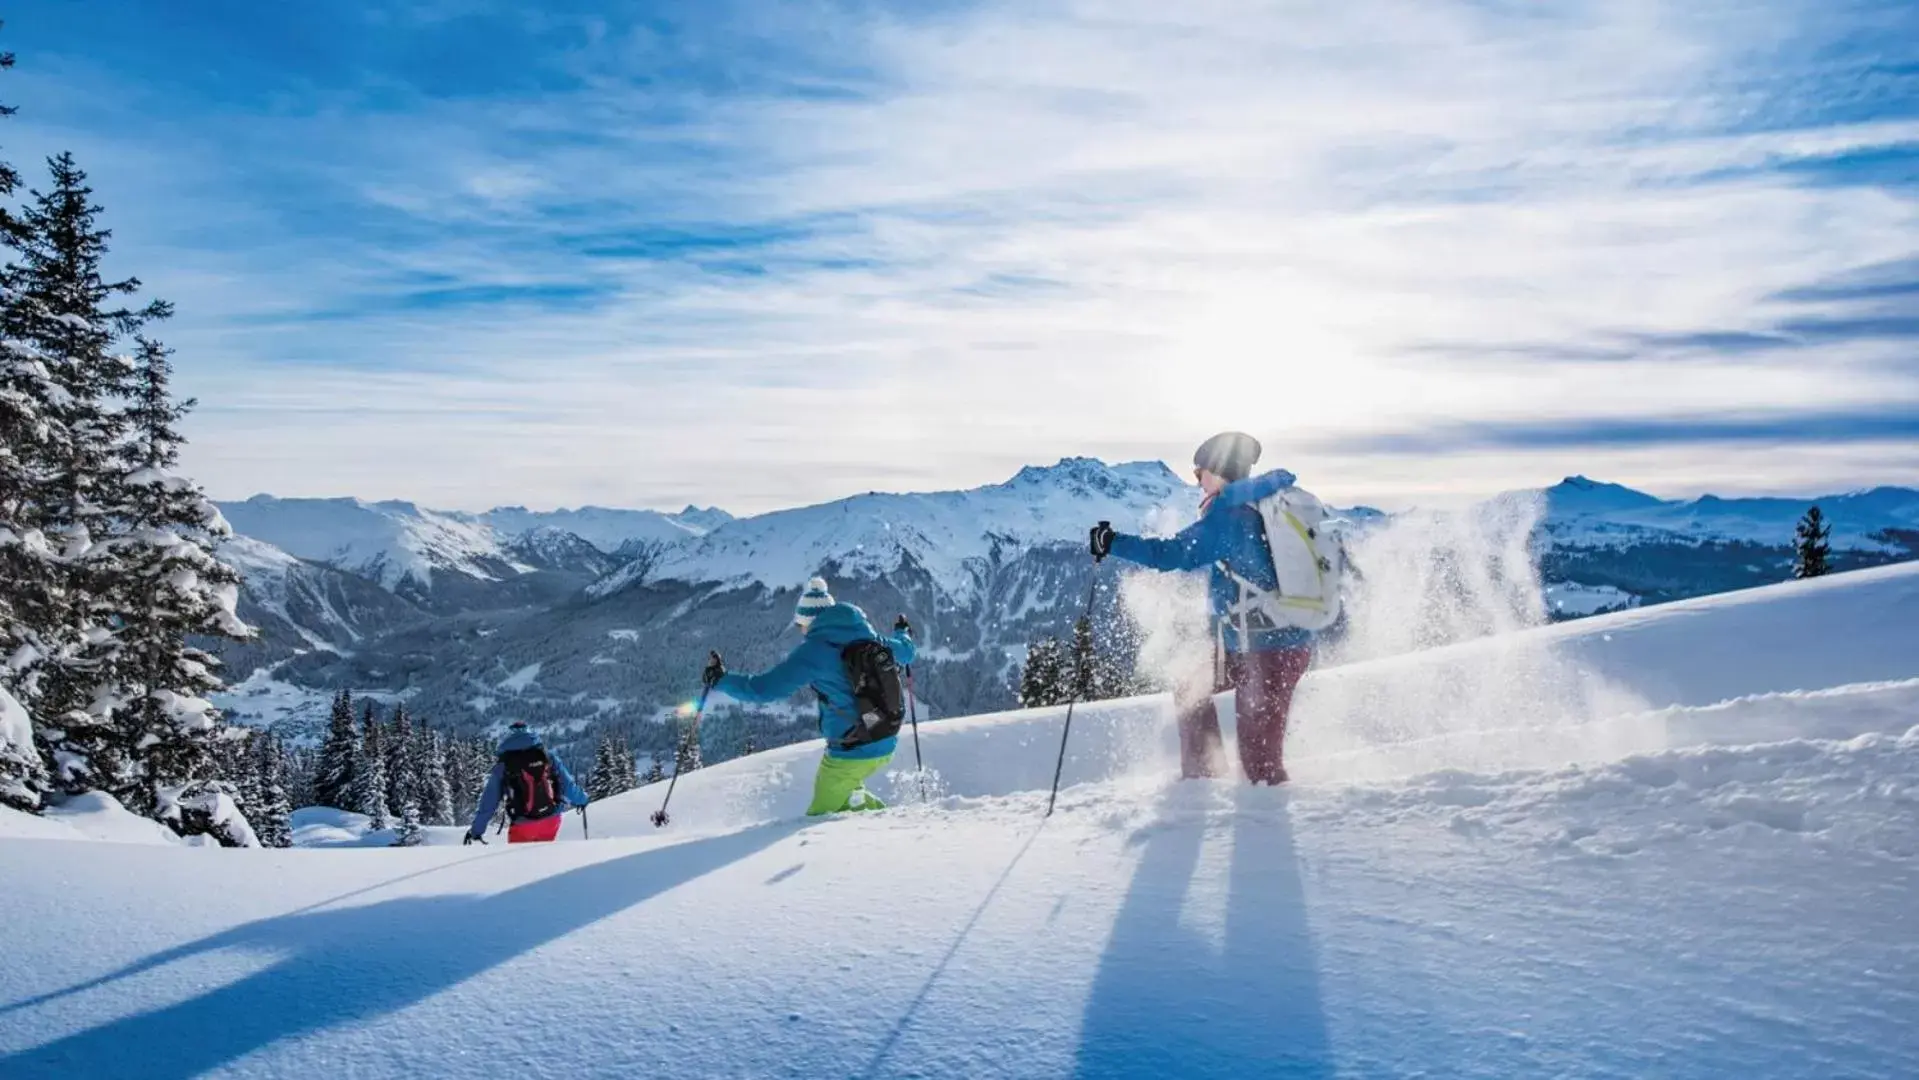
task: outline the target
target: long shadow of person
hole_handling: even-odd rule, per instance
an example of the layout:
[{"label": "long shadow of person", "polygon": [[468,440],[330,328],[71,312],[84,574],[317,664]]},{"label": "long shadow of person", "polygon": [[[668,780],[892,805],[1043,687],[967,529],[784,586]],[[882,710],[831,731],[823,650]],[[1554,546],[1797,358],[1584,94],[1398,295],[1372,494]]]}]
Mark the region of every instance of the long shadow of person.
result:
[{"label": "long shadow of person", "polygon": [[[1181,922],[1181,913],[1207,833],[1201,822],[1155,824],[1142,832],[1142,854],[1087,1001],[1077,1056],[1077,1075],[1084,1078],[1331,1077],[1334,1071],[1313,946],[1284,795],[1242,788],[1236,793],[1223,941],[1214,942]],[[1181,784],[1161,802],[1162,815],[1180,803]]]},{"label": "long shadow of person", "polygon": [[412,897],[346,908],[299,912],[258,921],[147,958],[117,973],[12,1008],[105,986],[171,962],[224,949],[254,949],[284,954],[269,967],[190,999],[113,1021],[0,1058],[0,1077],[16,1080],[39,1076],[170,1080],[198,1075],[284,1039],[371,1020],[407,1007],[540,946],[764,849],[804,827],[804,822],[783,822],[607,860],[538,880],[498,894]]}]

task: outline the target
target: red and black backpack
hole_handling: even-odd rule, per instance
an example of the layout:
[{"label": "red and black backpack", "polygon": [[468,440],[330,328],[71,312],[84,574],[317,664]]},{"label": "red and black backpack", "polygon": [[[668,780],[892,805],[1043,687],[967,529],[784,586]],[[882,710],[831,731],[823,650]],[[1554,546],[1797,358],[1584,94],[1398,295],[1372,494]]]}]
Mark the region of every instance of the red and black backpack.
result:
[{"label": "red and black backpack", "polygon": [[509,819],[515,821],[543,819],[563,810],[560,785],[551,761],[543,747],[535,746],[505,751],[499,759],[503,769]]}]

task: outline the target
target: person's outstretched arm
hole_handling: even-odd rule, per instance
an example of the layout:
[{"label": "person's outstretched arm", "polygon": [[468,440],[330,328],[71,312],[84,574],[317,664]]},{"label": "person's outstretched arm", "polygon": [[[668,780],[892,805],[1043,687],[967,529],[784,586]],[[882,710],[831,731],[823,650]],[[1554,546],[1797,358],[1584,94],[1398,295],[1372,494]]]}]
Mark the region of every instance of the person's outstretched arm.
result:
[{"label": "person's outstretched arm", "polygon": [[486,827],[498,809],[503,781],[504,767],[502,763],[496,762],[490,772],[479,803],[473,823],[469,831],[472,836],[483,837]]},{"label": "person's outstretched arm", "polygon": [[588,796],[580,787],[573,776],[561,760],[556,756],[549,754],[549,759],[552,763],[562,782],[562,793],[567,803],[574,807],[585,807],[590,800]]},{"label": "person's outstretched arm", "polygon": [[1122,533],[1113,535],[1110,554],[1126,561],[1159,571],[1182,571],[1200,569],[1225,558],[1223,541],[1227,533],[1226,526],[1230,515],[1223,511],[1215,511],[1170,538],[1152,539]]},{"label": "person's outstretched arm", "polygon": [[783,661],[768,671],[755,675],[743,675],[729,672],[721,677],[713,688],[737,701],[766,703],[783,700],[808,684],[807,671],[809,666],[804,655],[808,645],[802,644]]}]

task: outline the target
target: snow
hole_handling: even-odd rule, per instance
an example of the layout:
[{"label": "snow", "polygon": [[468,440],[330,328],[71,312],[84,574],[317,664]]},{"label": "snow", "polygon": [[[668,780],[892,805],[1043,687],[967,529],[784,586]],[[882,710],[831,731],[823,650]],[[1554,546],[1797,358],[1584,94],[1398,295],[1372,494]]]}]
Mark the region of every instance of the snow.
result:
[{"label": "snow", "polygon": [[[742,585],[757,583],[773,589],[794,588],[833,562],[842,573],[878,574],[895,570],[907,559],[924,568],[943,591],[958,598],[972,595],[975,569],[1001,551],[1009,555],[1032,546],[1083,542],[1085,530],[1098,520],[1111,520],[1120,530],[1145,531],[1171,507],[1182,521],[1191,519],[1198,493],[1158,461],[1108,466],[1092,459],[1068,458],[1049,468],[1028,467],[1006,483],[968,490],[911,495],[872,493],[834,502],[728,522],[701,539],[668,550],[644,572],[649,579]],[[637,581],[640,569],[631,567],[595,585],[594,593],[607,596]]]},{"label": "snow", "polygon": [[610,553],[629,543],[668,544],[700,536],[733,518],[721,509],[688,507],[677,515],[648,510],[613,509],[589,506],[581,508],[539,512],[520,507],[502,507],[478,515],[478,519],[504,536],[520,536],[551,529],[562,530],[580,537],[601,550]]},{"label": "snow", "polygon": [[[677,786],[668,829],[646,823],[665,791],[647,787],[592,807],[593,843],[380,850],[213,851],[0,838],[7,912],[0,938],[0,1075],[12,1078],[125,1075],[132,1046],[143,1077],[497,1076],[504,1061],[535,1076],[598,1077],[1919,1076],[1919,814],[1919,566],[1903,565],[1603,616],[1314,672],[1301,687],[1287,789],[1169,780],[1176,742],[1164,698],[1077,708],[1058,814],[1041,822],[1063,715],[1054,709],[922,724],[932,797],[921,804],[907,746],[875,788],[897,802],[887,814],[799,820],[819,743],[783,748],[692,773]],[[303,811],[296,823],[313,842],[373,843],[350,817]]]},{"label": "snow", "polygon": [[0,686],[0,748],[11,748],[26,756],[35,753],[31,720],[24,707],[4,688]]},{"label": "snow", "polygon": [[1586,616],[1602,612],[1637,606],[1640,601],[1640,597],[1610,585],[1591,585],[1567,581],[1547,585],[1544,590],[1547,608],[1560,616]]},{"label": "snow", "polygon": [[1547,528],[1559,543],[1598,546],[1644,541],[1649,533],[1664,539],[1742,541],[1771,545],[1791,544],[1797,521],[1815,503],[1832,526],[1831,544],[1838,549],[1884,549],[1887,545],[1873,535],[1888,529],[1919,530],[1919,490],[1891,486],[1843,494],[1797,498],[1721,498],[1709,494],[1693,500],[1664,500],[1614,484],[1604,484],[1576,475],[1543,492],[1548,507]]},{"label": "snow", "polygon": [[183,841],[162,823],[131,813],[109,794],[96,791],[56,801],[45,810],[45,820],[63,825],[83,839],[116,843],[177,846]]},{"label": "snow", "polygon": [[[298,848],[386,848],[394,846],[398,829],[374,830],[368,829],[369,819],[362,815],[326,807],[307,807],[293,812],[290,821],[294,846]],[[466,831],[464,827],[423,826],[424,846],[459,846]]]},{"label": "snow", "polygon": [[466,516],[423,509],[402,501],[369,503],[356,499],[280,499],[261,494],[243,502],[220,503],[220,509],[238,533],[272,545],[293,556],[364,575],[390,590],[409,580],[428,586],[435,572],[448,571],[483,580],[495,580],[526,570],[507,555],[493,529]]},{"label": "snow", "polygon": [[542,668],[542,663],[536,662],[519,669],[497,684],[499,688],[513,692],[523,692],[536,682]]}]

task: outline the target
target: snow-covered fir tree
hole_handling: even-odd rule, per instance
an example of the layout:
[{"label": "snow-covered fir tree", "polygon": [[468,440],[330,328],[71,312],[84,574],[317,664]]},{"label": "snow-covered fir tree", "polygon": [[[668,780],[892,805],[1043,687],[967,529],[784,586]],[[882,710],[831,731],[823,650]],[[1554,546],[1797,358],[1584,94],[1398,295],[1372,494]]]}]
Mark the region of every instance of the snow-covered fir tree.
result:
[{"label": "snow-covered fir tree", "polygon": [[595,761],[586,785],[589,797],[595,800],[604,799],[625,790],[620,784],[620,773],[623,765],[613,738],[603,735],[597,742]]},{"label": "snow-covered fir tree", "polygon": [[281,739],[275,739],[282,751],[282,771],[290,807],[296,809],[318,805],[314,791],[314,782],[319,751],[315,748],[291,744]]},{"label": "snow-covered fir tree", "polygon": [[361,753],[362,736],[355,721],[352,696],[349,691],[343,689],[336,695],[332,704],[328,730],[321,750],[314,780],[315,805],[351,810],[352,787]]},{"label": "snow-covered fir tree", "polygon": [[1814,504],[1797,523],[1795,534],[1795,557],[1793,574],[1796,580],[1822,576],[1830,572],[1830,523],[1826,521],[1819,507]]},{"label": "snow-covered fir tree", "polygon": [[1021,706],[1027,708],[1046,707],[1064,702],[1067,693],[1064,650],[1057,637],[1043,636],[1029,643],[1026,659],[1022,668],[1018,697]]},{"label": "snow-covered fir tree", "polygon": [[423,725],[417,728],[415,760],[420,771],[421,809],[423,821],[429,825],[446,826],[455,824],[455,810],[446,767],[446,736]]},{"label": "snow-covered fir tree", "polygon": [[408,847],[424,845],[427,836],[422,826],[420,810],[416,802],[408,800],[401,809],[393,846]]},{"label": "snow-covered fir tree", "polygon": [[666,779],[666,775],[660,759],[652,756],[649,760],[649,765],[641,778],[641,784],[648,785],[660,782]]},{"label": "snow-covered fir tree", "polygon": [[700,733],[697,726],[689,726],[682,734],[676,752],[676,773],[685,773],[701,768],[703,763],[702,749],[700,743]]},{"label": "snow-covered fir tree", "polygon": [[286,770],[287,754],[282,741],[269,730],[256,734],[252,741],[252,771],[256,791],[257,805],[248,811],[248,818],[263,847],[285,848],[292,846],[291,801],[289,796]]},{"label": "snow-covered fir tree", "polygon": [[397,814],[408,802],[417,806],[421,798],[417,788],[419,770],[415,756],[416,745],[410,716],[402,703],[395,703],[391,721],[384,738],[385,762],[385,777],[387,785],[387,804],[391,812]]},{"label": "snow-covered fir tree", "polygon": [[139,804],[135,810],[152,815],[157,810],[138,763],[136,726],[117,724],[115,714],[127,701],[112,669],[117,646],[112,624],[121,614],[111,585],[115,568],[110,551],[94,551],[96,541],[109,535],[113,484],[125,418],[117,403],[130,390],[131,362],[114,352],[115,343],[153,317],[166,315],[164,304],[137,310],[118,304],[138,291],[137,279],[110,281],[102,274],[109,233],[98,225],[99,209],[83,174],[68,154],[49,160],[53,180],[45,191],[33,190],[13,236],[18,261],[7,268],[9,284],[18,297],[19,331],[46,369],[55,392],[46,404],[45,417],[64,435],[58,453],[46,461],[37,492],[40,532],[55,557],[58,604],[54,624],[41,628],[33,662],[41,666],[29,706],[39,722],[37,733],[57,787],[73,793],[99,788]]},{"label": "snow-covered fir tree", "polygon": [[[53,406],[59,390],[29,331],[35,309],[20,290],[22,271],[15,256],[25,238],[21,224],[7,208],[0,206],[0,240],[11,253],[0,273],[0,806],[37,812],[50,787],[28,706],[37,705],[43,664],[65,622],[60,584],[64,574],[46,534],[49,479],[55,474],[55,463],[68,458],[68,435]],[[16,193],[20,176],[10,164],[0,160],[0,199]],[[0,53],[0,70],[12,68],[14,56]],[[13,115],[14,107],[0,105],[0,117]]]},{"label": "snow-covered fir tree", "polygon": [[352,811],[365,815],[369,820],[369,827],[376,830],[387,829],[392,823],[387,801],[388,787],[386,775],[385,729],[379,721],[373,702],[367,701],[362,721],[360,760],[353,777],[350,802]]},{"label": "snow-covered fir tree", "polygon": [[171,396],[168,351],[156,342],[140,337],[137,375],[124,417],[127,434],[119,456],[119,473],[102,489],[100,501],[113,511],[100,524],[105,533],[91,549],[90,560],[113,624],[111,645],[94,651],[97,683],[123,703],[111,720],[133,736],[136,782],[112,792],[137,813],[149,813],[160,803],[159,790],[209,777],[208,744],[219,732],[222,716],[207,697],[225,685],[214,672],[218,660],[189,643],[189,635],[238,639],[252,634],[236,615],[239,575],[214,557],[215,545],[232,531],[198,486],[174,473],[182,440],[176,426],[193,402],[176,403]]},{"label": "snow-covered fir tree", "polygon": [[454,738],[449,741],[446,750],[446,773],[453,804],[453,824],[468,822],[477,809],[478,801],[490,767],[491,751],[480,740],[469,738]]}]

